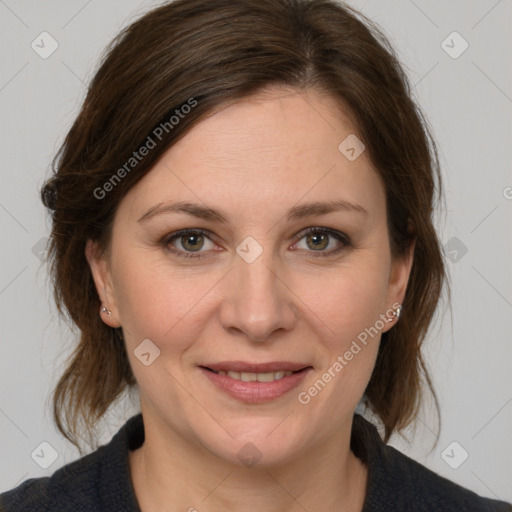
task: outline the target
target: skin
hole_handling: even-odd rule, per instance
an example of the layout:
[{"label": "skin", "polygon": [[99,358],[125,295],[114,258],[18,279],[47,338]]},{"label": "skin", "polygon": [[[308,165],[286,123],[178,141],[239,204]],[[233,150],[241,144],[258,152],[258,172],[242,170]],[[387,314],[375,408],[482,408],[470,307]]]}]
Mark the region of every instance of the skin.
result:
[{"label": "skin", "polygon": [[[199,123],[169,150],[158,163],[122,200],[115,215],[110,251],[102,256],[93,242],[88,242],[86,252],[102,303],[113,313],[101,316],[110,327],[122,326],[131,366],[138,383],[146,437],[141,448],[129,454],[133,486],[142,510],[261,511],[361,511],[368,481],[366,467],[349,449],[353,413],[373,372],[381,335],[375,336],[306,406],[298,402],[298,393],[307,390],[348,349],[354,339],[404,298],[412,261],[412,251],[402,260],[391,256],[386,220],[385,187],[364,152],[352,163],[338,149],[339,143],[356,131],[334,98],[318,92],[273,88],[232,104]],[[264,404],[248,404],[223,394],[202,374],[197,365],[227,360],[301,362],[314,368],[298,388]],[[157,204],[181,200],[223,210],[228,223],[197,219],[185,213],[164,213],[138,223],[138,219]],[[287,209],[308,202],[342,199],[360,205],[368,212],[340,211],[287,222]],[[213,235],[195,238],[188,246],[186,237],[173,240],[171,247],[184,253],[198,247],[202,258],[184,258],[167,251],[161,238],[185,228],[207,229]],[[148,337],[160,350],[160,356],[147,367],[133,355],[137,346]],[[236,247],[249,235],[263,248],[260,256],[249,264],[237,254]],[[302,234],[307,227],[329,228],[349,236],[349,246],[324,233],[318,250],[313,236]],[[253,443],[263,456],[254,467],[245,467],[236,455],[247,442]],[[340,246],[342,251],[330,256],[314,256]],[[386,321],[382,333],[396,325]]]}]

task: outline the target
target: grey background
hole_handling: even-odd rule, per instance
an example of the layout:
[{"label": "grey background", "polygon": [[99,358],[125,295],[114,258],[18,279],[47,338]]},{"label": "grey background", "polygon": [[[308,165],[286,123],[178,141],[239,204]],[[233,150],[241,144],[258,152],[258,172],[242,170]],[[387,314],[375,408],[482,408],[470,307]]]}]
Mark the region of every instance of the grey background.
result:
[{"label": "grey background", "polygon": [[[395,45],[414,86],[414,95],[429,120],[439,147],[446,189],[447,211],[439,220],[439,231],[446,249],[453,292],[452,316],[448,311],[431,331],[425,350],[442,410],[442,427],[438,444],[433,448],[435,421],[431,408],[424,408],[411,444],[396,436],[391,443],[432,470],[482,495],[512,501],[512,390],[510,372],[512,353],[511,337],[512,281],[511,276],[512,188],[511,161],[512,59],[511,0],[450,1],[394,0],[353,1],[349,3],[377,22]],[[1,67],[0,79],[1,149],[0,229],[1,235],[0,310],[1,314],[0,377],[0,493],[28,478],[45,476],[78,457],[78,452],[58,434],[51,418],[50,395],[73,344],[73,334],[58,320],[49,289],[44,262],[37,256],[49,231],[49,222],[37,192],[48,173],[51,160],[76,115],[103,48],[119,30],[158,2],[128,0],[0,1]],[[127,400],[112,410],[100,426],[100,442],[107,442],[128,417],[138,411],[138,403]],[[50,33],[60,46],[48,59],[42,59],[30,45],[44,30]],[[455,30],[470,44],[457,59],[447,54],[441,43]],[[41,468],[31,456],[41,442],[48,442],[59,456],[47,469]],[[446,40],[452,53],[462,48],[459,36]],[[461,462],[465,451],[469,456],[456,470],[449,466]]]}]

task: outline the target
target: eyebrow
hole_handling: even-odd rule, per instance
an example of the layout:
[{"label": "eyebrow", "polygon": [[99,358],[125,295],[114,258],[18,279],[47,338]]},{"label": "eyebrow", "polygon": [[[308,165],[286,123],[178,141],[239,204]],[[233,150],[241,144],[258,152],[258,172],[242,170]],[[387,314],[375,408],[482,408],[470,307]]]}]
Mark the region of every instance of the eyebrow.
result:
[{"label": "eyebrow", "polygon": [[[169,213],[185,213],[203,220],[207,220],[227,224],[228,222],[226,214],[220,210],[218,210],[198,204],[189,202],[173,202],[169,203],[160,203],[151,208],[140,217],[137,222],[144,222],[158,215]],[[290,208],[287,213],[287,221],[297,220],[305,217],[329,214],[333,212],[342,211],[357,213],[367,216],[369,212],[360,205],[344,200],[337,200],[335,201],[306,203]]]}]

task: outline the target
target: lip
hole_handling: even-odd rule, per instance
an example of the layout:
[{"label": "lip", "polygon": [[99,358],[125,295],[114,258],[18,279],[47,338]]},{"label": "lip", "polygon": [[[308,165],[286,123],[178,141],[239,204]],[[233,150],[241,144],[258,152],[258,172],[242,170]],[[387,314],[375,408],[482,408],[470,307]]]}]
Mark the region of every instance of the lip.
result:
[{"label": "lip", "polygon": [[296,372],[312,365],[287,361],[275,361],[257,364],[241,361],[225,361],[221,362],[201,365],[201,367],[207,368],[216,371],[228,371],[254,373],[264,373],[275,372],[280,370],[287,371],[291,371]]},{"label": "lip", "polygon": [[[233,398],[246,403],[263,403],[277,398],[298,387],[312,368],[311,366],[297,370],[288,370],[297,372],[272,382],[246,382],[234,379],[228,375],[220,375],[203,366],[198,368],[217,388]],[[253,373],[264,373],[286,368],[282,366],[275,370],[227,370],[230,371],[245,371]],[[244,368],[251,367],[265,368],[265,365],[249,365]],[[268,363],[266,368],[272,367],[276,363]]]}]

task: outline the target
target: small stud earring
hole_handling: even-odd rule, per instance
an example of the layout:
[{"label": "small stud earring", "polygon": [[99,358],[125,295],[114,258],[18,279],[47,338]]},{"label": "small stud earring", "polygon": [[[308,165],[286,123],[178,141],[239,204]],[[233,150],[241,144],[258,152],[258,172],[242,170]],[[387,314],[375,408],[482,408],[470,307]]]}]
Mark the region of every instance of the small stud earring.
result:
[{"label": "small stud earring", "polygon": [[393,314],[392,318],[387,318],[387,322],[391,322],[395,320],[399,320],[400,314],[401,316],[402,306],[400,305],[395,309],[394,309],[392,314]]},{"label": "small stud earring", "polygon": [[101,313],[107,313],[107,314],[110,318],[111,314],[111,311],[106,308],[107,307],[102,307],[101,309]]}]

